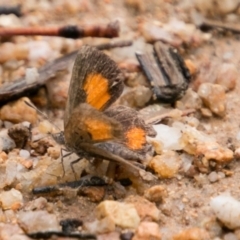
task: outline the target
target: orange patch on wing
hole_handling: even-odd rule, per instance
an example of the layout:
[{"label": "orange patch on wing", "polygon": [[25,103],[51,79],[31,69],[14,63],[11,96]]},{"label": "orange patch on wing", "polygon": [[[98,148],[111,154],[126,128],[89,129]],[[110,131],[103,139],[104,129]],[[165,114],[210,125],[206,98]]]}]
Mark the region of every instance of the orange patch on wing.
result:
[{"label": "orange patch on wing", "polygon": [[86,100],[88,104],[97,109],[101,109],[111,97],[108,91],[108,79],[103,77],[100,73],[95,73],[93,74],[89,74],[87,77],[83,86],[84,91],[86,92],[87,98]]},{"label": "orange patch on wing", "polygon": [[127,145],[130,149],[134,150],[138,150],[141,149],[146,142],[146,134],[144,130],[140,128],[136,127],[134,127],[127,131],[125,134],[127,141]]},{"label": "orange patch on wing", "polygon": [[92,138],[92,140],[101,141],[111,139],[113,138],[112,131],[112,126],[107,123],[98,119],[94,119],[91,118],[87,119],[86,118],[85,126],[86,124],[87,131],[91,134]]}]

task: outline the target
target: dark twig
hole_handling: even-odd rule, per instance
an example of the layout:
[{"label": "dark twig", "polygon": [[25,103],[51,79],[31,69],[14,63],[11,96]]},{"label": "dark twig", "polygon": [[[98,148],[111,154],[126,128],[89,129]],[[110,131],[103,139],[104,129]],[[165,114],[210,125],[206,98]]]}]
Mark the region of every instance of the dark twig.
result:
[{"label": "dark twig", "polygon": [[208,31],[212,29],[220,29],[230,31],[230,32],[239,34],[240,33],[240,29],[239,25],[235,25],[227,23],[223,23],[219,21],[218,21],[203,19],[201,23],[199,24],[199,28],[203,31]]},{"label": "dark twig", "polygon": [[19,17],[22,16],[21,7],[21,5],[17,5],[15,6],[0,6],[0,15],[5,14],[13,14]]},{"label": "dark twig", "polygon": [[102,178],[94,176],[88,177],[90,176],[86,176],[77,181],[75,181],[59,184],[49,186],[39,187],[35,188],[32,190],[33,194],[44,194],[57,192],[61,190],[63,188],[69,187],[75,189],[83,187],[96,186],[104,186],[108,184],[102,179]]},{"label": "dark twig", "polygon": [[12,28],[0,28],[0,36],[14,36],[18,35],[31,36],[35,35],[48,36],[57,36],[61,37],[77,39],[77,38],[90,37],[96,37],[109,38],[118,37],[119,33],[119,24],[117,21],[104,26],[98,25],[86,26],[82,27],[71,25],[60,27],[34,27]]},{"label": "dark twig", "polygon": [[67,233],[55,231],[50,231],[46,232],[39,232],[26,234],[31,238],[36,239],[48,239],[54,236],[63,237],[73,238],[80,239],[86,239],[90,240],[97,239],[95,235],[91,234],[75,233]]}]

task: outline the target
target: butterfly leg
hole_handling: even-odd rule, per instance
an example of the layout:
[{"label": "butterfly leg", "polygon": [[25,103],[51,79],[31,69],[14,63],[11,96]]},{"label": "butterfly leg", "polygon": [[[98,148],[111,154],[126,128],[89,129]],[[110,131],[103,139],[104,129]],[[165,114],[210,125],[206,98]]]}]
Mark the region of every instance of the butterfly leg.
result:
[{"label": "butterfly leg", "polygon": [[81,160],[83,158],[79,157],[81,158],[78,158],[70,163],[71,168],[73,173],[74,173],[75,180],[77,180],[77,175],[76,170],[75,172],[73,165],[74,167],[74,163],[75,164]]},{"label": "butterfly leg", "polygon": [[[69,156],[74,153],[72,152],[68,152],[69,151],[67,149],[61,148],[61,161],[63,172],[62,178],[63,177],[65,176],[65,172],[64,161],[63,163],[64,158]],[[68,153],[64,154],[63,154],[63,151],[66,151]]]}]

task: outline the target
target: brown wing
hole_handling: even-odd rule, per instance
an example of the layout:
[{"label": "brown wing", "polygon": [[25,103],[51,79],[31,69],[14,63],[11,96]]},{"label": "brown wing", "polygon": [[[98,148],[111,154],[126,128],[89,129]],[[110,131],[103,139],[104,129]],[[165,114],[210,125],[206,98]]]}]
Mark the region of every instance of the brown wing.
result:
[{"label": "brown wing", "polygon": [[[125,146],[127,149],[122,149],[122,154],[123,154],[129,157],[128,158],[132,159],[136,159],[137,157],[141,159],[140,155],[144,156],[147,152],[151,150],[151,146],[147,143],[146,137],[151,135],[152,136],[156,133],[152,127],[152,126],[146,124],[143,119],[141,119],[138,115],[137,111],[134,110],[125,106],[117,106],[109,109],[104,112],[106,115],[112,118],[121,123],[123,131],[123,139],[120,143]],[[133,152],[132,153],[132,154],[128,151],[126,150],[128,149]],[[130,158],[131,156],[132,155],[132,158]]]},{"label": "brown wing", "polygon": [[65,112],[64,121],[64,125],[65,127],[75,107],[76,107],[81,103],[87,103],[96,109],[102,111],[114,102],[121,94],[123,90],[123,78],[121,72],[117,66],[117,64],[106,55],[102,52],[92,47],[88,46],[84,46],[79,51],[75,61],[72,73],[68,95],[68,98]]}]

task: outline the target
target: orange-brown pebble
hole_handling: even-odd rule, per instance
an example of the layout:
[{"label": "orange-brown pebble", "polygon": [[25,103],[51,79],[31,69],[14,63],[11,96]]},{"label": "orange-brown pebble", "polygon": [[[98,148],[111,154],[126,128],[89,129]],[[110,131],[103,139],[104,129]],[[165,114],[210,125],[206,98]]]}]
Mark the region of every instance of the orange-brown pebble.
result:
[{"label": "orange-brown pebble", "polygon": [[7,160],[8,156],[4,151],[1,151],[0,154],[0,162],[3,162]]},{"label": "orange-brown pebble", "polygon": [[54,159],[58,159],[60,156],[60,148],[57,146],[53,147],[49,147],[47,150],[48,155],[52,158]]},{"label": "orange-brown pebble", "polygon": [[167,195],[167,191],[165,187],[161,185],[157,185],[153,186],[145,190],[144,195],[144,197],[148,199],[149,201],[159,203],[157,202],[161,202]]},{"label": "orange-brown pebble", "polygon": [[130,203],[134,205],[135,209],[136,209],[139,216],[140,216],[141,220],[146,219],[155,220],[153,221],[158,221],[160,217],[160,212],[158,208],[157,208],[155,204],[140,196],[136,196],[132,195],[128,197],[125,200],[126,203]]},{"label": "orange-brown pebble", "polygon": [[210,236],[209,236],[208,232],[203,229],[201,229],[196,227],[194,228],[190,228],[179,233],[173,236],[172,240],[210,240]]},{"label": "orange-brown pebble", "polygon": [[161,240],[161,233],[158,224],[154,222],[141,222],[137,229],[137,230],[132,240]]},{"label": "orange-brown pebble", "polygon": [[197,71],[197,68],[193,61],[189,59],[186,59],[185,62],[186,65],[189,70],[191,75],[195,75]]},{"label": "orange-brown pebble", "polygon": [[11,102],[3,106],[0,110],[0,116],[1,120],[5,121],[9,121],[15,123],[19,123],[25,121],[27,121],[34,124],[37,120],[37,114],[36,110],[26,105],[25,101],[30,102],[30,101],[28,98],[24,97],[16,101]]}]

